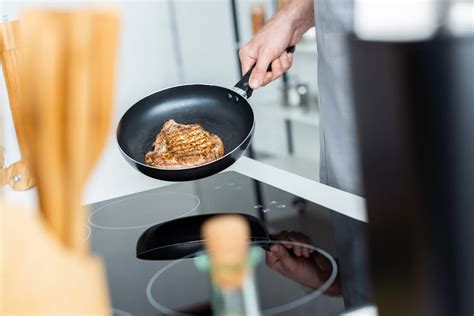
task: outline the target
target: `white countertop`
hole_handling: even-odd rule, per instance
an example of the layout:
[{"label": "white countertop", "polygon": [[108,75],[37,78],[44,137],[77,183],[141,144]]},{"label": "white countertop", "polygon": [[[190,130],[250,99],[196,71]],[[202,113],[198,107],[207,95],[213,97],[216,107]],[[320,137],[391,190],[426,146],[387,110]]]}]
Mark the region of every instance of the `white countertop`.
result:
[{"label": "white countertop", "polygon": [[[330,187],[297,175],[293,174],[246,157],[243,157],[225,171],[232,170],[299,196],[333,210],[362,221],[367,221],[365,206],[365,199]],[[143,175],[128,165],[119,151],[118,146],[114,141],[109,141],[108,145],[91,178],[85,193],[84,203],[88,204],[168,185],[174,183],[153,179]]]},{"label": "white countertop", "polygon": [[[225,171],[232,170],[286,191],[343,214],[362,221],[367,221],[364,199],[355,195],[344,192],[308,179],[245,157],[243,157]],[[123,157],[122,157],[114,138],[108,140],[106,149],[93,172],[85,191],[83,202],[88,204],[123,196],[172,184],[173,182],[160,181],[143,175],[128,165]],[[36,193],[35,189],[24,192],[17,192],[6,186],[4,192],[6,201],[28,207],[33,207],[36,202]]]}]

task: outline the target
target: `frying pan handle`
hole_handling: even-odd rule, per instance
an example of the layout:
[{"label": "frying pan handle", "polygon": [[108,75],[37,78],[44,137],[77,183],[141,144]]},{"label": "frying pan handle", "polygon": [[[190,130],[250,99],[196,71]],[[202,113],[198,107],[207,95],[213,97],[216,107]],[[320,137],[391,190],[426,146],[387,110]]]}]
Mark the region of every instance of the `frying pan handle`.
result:
[{"label": "frying pan handle", "polygon": [[[242,78],[234,87],[239,90],[243,91],[243,96],[247,98],[247,99],[251,97],[253,90],[249,85],[249,80],[252,72],[256,65],[256,62],[251,68]],[[286,49],[287,54],[288,53],[294,53],[295,49],[295,46],[291,46]],[[268,67],[267,71],[271,71],[272,70],[271,63]]]}]

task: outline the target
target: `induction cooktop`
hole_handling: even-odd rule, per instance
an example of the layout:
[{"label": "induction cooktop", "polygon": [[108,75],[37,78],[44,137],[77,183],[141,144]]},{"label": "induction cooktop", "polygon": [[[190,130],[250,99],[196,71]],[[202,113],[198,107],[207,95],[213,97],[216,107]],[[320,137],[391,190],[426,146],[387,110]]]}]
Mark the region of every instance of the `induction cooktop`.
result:
[{"label": "induction cooktop", "polygon": [[370,277],[368,273],[366,241],[366,224],[333,211],[294,195],[235,172],[224,172],[208,178],[190,182],[181,183],[92,204],[88,221],[88,236],[93,252],[102,257],[105,266],[114,315],[211,315],[210,298],[210,283],[207,275],[198,270],[192,258],[158,261],[136,259],[136,247],[139,236],[151,226],[181,217],[213,213],[243,213],[257,217],[264,222],[273,240],[271,246],[255,269],[255,277],[260,306],[263,315],[336,315],[350,309],[371,303]]}]

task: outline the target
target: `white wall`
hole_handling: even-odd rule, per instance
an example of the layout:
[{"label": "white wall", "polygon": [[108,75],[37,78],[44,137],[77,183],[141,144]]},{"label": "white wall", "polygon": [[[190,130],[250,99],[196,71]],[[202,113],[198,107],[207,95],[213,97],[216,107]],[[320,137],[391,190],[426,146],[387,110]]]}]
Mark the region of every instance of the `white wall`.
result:
[{"label": "white wall", "polygon": [[184,81],[188,83],[208,83],[230,87],[234,85],[238,80],[238,70],[236,54],[229,1],[201,1],[175,0],[179,38],[182,56],[184,72]]}]

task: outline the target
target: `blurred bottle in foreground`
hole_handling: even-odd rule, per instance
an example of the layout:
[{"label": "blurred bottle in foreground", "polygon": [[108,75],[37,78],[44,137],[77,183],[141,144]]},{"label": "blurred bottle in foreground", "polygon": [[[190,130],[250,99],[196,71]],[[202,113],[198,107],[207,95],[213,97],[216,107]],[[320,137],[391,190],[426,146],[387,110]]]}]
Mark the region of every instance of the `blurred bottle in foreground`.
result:
[{"label": "blurred bottle in foreground", "polygon": [[369,247],[375,300],[380,315],[430,315],[434,316],[457,315],[472,315],[474,311],[474,232],[472,228],[474,221],[474,140],[474,92],[473,88],[474,60],[474,1],[398,1],[377,5],[368,0],[360,2],[355,15],[354,32],[348,36],[347,44],[354,99],[354,109],[358,130],[360,150],[369,224]]},{"label": "blurred bottle in foreground", "polygon": [[255,284],[253,274],[253,267],[263,258],[260,249],[249,249],[249,228],[247,223],[241,217],[233,215],[227,215],[225,216],[218,216],[211,219],[204,224],[202,232],[208,254],[200,256],[196,258],[196,264],[200,270],[209,273],[212,282],[212,306],[214,315],[222,316],[261,315],[259,307]]}]

